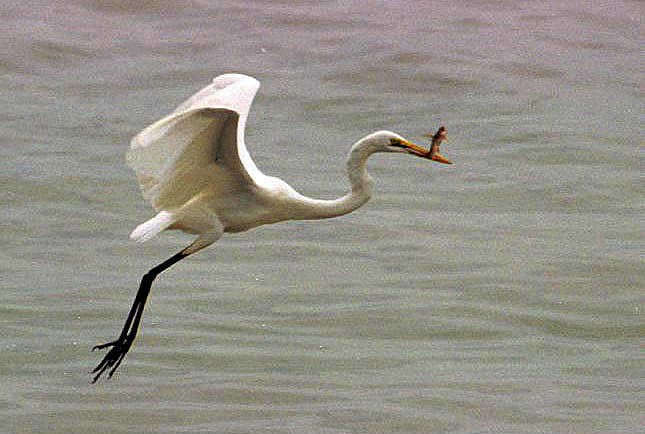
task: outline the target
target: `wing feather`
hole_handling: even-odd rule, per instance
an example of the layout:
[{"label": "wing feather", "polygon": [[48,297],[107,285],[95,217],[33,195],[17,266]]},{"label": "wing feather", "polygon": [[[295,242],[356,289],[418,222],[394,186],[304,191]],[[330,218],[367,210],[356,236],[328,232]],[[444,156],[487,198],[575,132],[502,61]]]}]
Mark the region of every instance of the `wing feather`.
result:
[{"label": "wing feather", "polygon": [[[225,74],[215,78],[211,84],[198,92],[176,108],[174,112],[148,127],[132,139],[131,146],[126,158],[128,164],[136,171],[144,198],[150,201],[157,210],[183,204],[203,188],[202,183],[217,181],[219,172],[223,182],[240,184],[261,183],[265,176],[255,166],[244,144],[244,127],[252,101],[259,87],[259,82],[253,78],[239,74]],[[205,168],[214,166],[216,173],[210,172],[208,177],[200,176]]]}]

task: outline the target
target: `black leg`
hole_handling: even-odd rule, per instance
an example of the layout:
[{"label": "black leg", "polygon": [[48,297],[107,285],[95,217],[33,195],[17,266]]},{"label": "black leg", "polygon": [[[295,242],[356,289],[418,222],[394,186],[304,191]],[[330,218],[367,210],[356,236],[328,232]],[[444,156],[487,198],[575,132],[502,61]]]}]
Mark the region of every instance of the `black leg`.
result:
[{"label": "black leg", "polygon": [[189,255],[183,250],[150,270],[143,276],[133,304],[120,335],[118,339],[107,343],[95,346],[92,350],[99,350],[111,347],[103,359],[93,371],[94,376],[92,383],[96,382],[105,371],[109,369],[108,378],[112,376],[123,360],[130,348],[136,336],[141,320],[145,303],[149,294],[152,283],[157,276],[171,266]]}]

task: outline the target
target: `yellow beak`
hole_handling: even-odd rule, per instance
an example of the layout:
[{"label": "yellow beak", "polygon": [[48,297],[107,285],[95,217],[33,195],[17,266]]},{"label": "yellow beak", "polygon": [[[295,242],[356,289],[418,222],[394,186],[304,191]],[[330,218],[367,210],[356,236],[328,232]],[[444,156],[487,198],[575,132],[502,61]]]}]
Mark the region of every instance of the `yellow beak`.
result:
[{"label": "yellow beak", "polygon": [[439,153],[434,153],[434,155],[429,155],[429,157],[431,160],[445,164],[453,164],[452,161],[451,161],[443,156]]},{"label": "yellow beak", "polygon": [[441,155],[440,153],[436,152],[433,153],[432,151],[410,142],[406,142],[404,143],[409,153],[415,155],[441,163],[446,164],[453,164],[450,160]]}]

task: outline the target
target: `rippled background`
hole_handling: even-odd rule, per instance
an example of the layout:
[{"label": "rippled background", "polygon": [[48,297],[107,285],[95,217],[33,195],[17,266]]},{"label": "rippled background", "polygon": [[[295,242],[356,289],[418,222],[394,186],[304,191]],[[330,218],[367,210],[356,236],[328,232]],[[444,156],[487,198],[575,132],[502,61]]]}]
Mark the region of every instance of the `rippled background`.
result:
[{"label": "rippled background", "polygon": [[[3,433],[41,433],[638,433],[645,422],[643,367],[643,250],[642,31],[640,2],[317,2],[96,1],[10,1],[3,4],[4,48],[0,53],[0,177],[2,181],[0,409]],[[188,236],[169,232],[142,246],[128,240],[129,231],[154,214],[140,196],[134,174],[123,163],[129,139],[219,74],[234,71],[253,75],[263,82],[250,116],[246,140],[258,167],[314,197],[332,198],[345,192],[344,158],[353,141],[374,130],[391,129],[414,141],[443,123],[450,131],[444,153],[457,164],[449,167],[402,156],[378,155],[369,164],[377,183],[374,200],[353,214],[328,221],[282,223],[231,236],[166,272],[155,284],[138,340],[114,379],[90,386],[88,373],[102,357],[89,349],[118,335],[142,273],[191,242]]]}]

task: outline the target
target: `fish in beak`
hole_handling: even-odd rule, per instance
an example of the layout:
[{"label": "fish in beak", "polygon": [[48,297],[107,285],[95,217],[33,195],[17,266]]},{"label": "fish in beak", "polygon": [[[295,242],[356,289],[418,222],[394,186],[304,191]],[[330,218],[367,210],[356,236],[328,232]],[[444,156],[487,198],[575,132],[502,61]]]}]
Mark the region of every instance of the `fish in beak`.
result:
[{"label": "fish in beak", "polygon": [[445,126],[441,126],[434,135],[430,134],[426,134],[425,137],[431,137],[431,145],[430,149],[424,157],[444,164],[453,164],[450,160],[440,154],[440,145],[442,141],[447,141],[447,130]]}]

